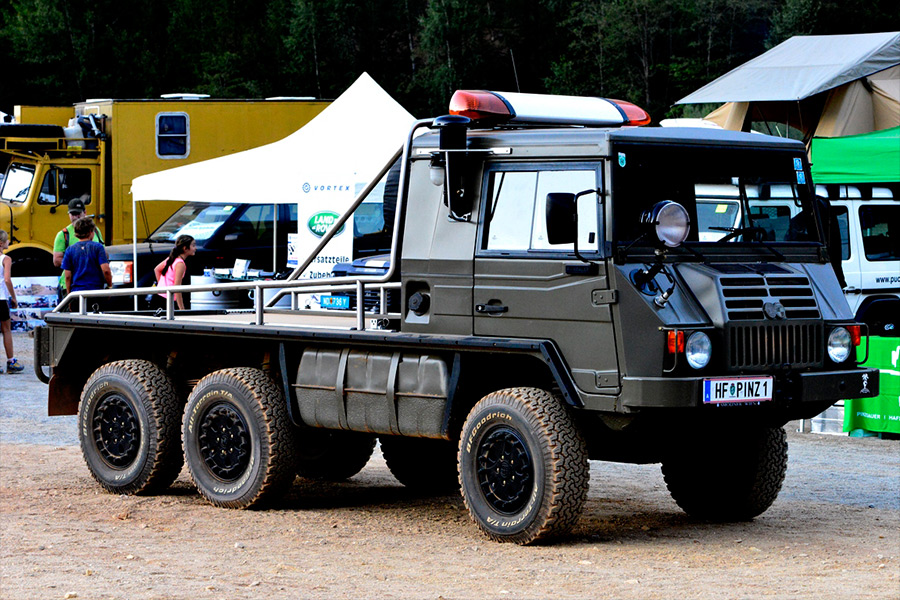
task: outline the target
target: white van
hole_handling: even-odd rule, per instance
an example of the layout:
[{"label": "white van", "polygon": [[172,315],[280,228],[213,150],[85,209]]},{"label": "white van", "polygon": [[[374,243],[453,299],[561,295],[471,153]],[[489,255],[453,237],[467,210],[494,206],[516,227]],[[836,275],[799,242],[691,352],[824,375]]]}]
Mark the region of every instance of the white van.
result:
[{"label": "white van", "polygon": [[847,285],[844,289],[848,301],[858,320],[869,324],[871,335],[896,336],[900,327],[900,184],[816,185],[816,195],[829,199],[840,226],[843,270]]},{"label": "white van", "polygon": [[[842,268],[846,285],[843,291],[857,320],[869,324],[871,335],[896,336],[900,327],[900,184],[816,185],[816,194],[830,203],[840,231]],[[744,211],[737,186],[705,185],[695,189],[698,213],[701,218],[699,236],[702,241],[715,241],[742,226]],[[747,185],[746,192],[753,225],[764,231],[760,233],[770,239],[784,239],[784,233],[790,226],[790,220],[800,212],[799,204],[790,195],[788,187],[774,185],[762,190]]]}]

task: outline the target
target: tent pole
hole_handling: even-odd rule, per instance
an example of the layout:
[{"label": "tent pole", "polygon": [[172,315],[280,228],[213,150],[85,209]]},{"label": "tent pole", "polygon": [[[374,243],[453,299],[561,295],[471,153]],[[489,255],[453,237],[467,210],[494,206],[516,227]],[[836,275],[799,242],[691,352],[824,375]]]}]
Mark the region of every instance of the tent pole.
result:
[{"label": "tent pole", "polygon": [[[137,247],[136,249],[137,237],[136,233],[137,227],[137,201],[132,194],[133,198],[132,203],[132,214],[133,236],[132,240],[133,252],[132,275],[132,279],[133,289],[138,287],[137,279],[138,277],[137,260]],[[136,294],[133,297],[133,307],[136,312],[138,309],[138,298]]]}]

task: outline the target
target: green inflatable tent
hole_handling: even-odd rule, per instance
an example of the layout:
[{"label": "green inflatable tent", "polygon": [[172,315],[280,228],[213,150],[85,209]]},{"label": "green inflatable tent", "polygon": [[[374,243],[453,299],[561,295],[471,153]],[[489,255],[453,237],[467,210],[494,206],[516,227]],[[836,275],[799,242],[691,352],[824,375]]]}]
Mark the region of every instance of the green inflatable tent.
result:
[{"label": "green inflatable tent", "polygon": [[[830,138],[813,138],[810,152],[813,180],[817,184],[848,184],[900,182],[900,127],[859,135]],[[844,401],[844,431],[853,435],[865,432],[879,432],[900,435],[900,361],[900,337],[876,337],[872,336],[869,341],[869,358],[865,365],[879,368],[880,393],[878,397]]]},{"label": "green inflatable tent", "polygon": [[813,181],[817,184],[839,184],[900,182],[900,126],[870,133],[850,136],[830,138],[813,138],[810,153]]}]

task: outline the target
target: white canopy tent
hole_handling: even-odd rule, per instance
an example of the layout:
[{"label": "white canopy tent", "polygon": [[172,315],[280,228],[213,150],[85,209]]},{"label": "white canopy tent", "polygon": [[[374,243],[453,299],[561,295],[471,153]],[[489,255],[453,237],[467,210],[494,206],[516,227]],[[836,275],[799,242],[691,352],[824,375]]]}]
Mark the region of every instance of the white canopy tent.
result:
[{"label": "white canopy tent", "polygon": [[298,204],[298,215],[302,215],[304,207],[332,206],[342,212],[354,197],[381,172],[404,144],[414,118],[365,72],[343,94],[305,126],[282,140],[253,149],[136,178],[132,183],[133,207],[134,264],[137,264],[137,202],[160,200],[233,204]]},{"label": "white canopy tent", "polygon": [[133,202],[163,200],[223,203],[300,203],[328,196],[328,183],[349,181],[368,183],[403,144],[414,118],[365,72],[335,101],[305,126],[282,140],[261,147],[136,178],[132,186]]}]

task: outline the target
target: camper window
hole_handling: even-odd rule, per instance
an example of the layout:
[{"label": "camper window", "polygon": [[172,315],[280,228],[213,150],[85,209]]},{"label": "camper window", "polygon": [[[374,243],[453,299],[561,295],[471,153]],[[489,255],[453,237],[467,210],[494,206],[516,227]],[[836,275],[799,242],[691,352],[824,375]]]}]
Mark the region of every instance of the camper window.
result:
[{"label": "camper window", "polygon": [[175,159],[186,158],[190,153],[190,129],[189,116],[185,113],[159,113],[156,117],[156,139],[157,157],[165,159]]}]

